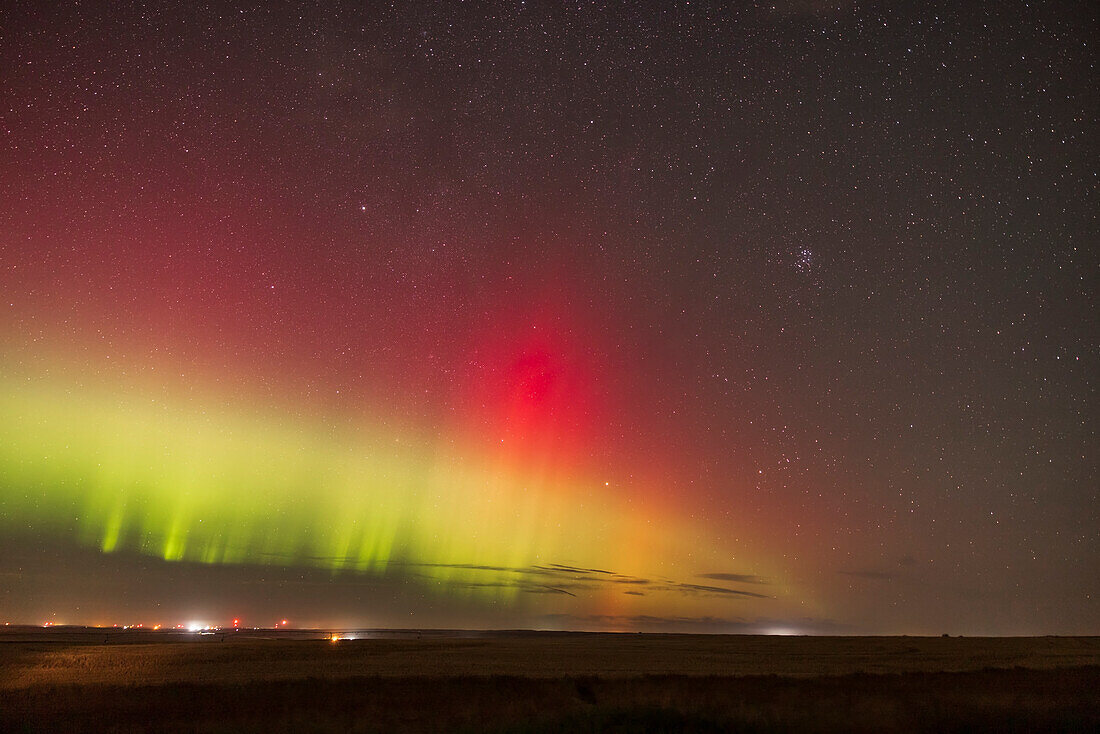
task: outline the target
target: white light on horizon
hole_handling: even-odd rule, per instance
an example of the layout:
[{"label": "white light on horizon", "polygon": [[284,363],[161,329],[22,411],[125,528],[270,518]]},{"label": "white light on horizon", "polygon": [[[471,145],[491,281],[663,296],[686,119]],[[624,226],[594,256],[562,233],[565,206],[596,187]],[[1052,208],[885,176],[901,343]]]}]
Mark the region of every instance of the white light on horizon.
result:
[{"label": "white light on horizon", "polygon": [[762,634],[776,636],[791,636],[800,635],[799,631],[791,628],[783,627],[777,627],[773,628],[764,629]]}]

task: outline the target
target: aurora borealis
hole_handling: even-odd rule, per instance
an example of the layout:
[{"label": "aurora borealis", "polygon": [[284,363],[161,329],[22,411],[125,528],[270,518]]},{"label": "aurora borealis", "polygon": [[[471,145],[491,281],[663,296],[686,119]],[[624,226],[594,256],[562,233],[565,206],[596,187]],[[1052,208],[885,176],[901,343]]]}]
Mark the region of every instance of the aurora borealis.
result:
[{"label": "aurora borealis", "polygon": [[0,622],[95,624],[289,618],[302,625],[962,634],[1097,633],[1100,553],[1095,386],[1097,370],[1095,8],[1085,3],[743,3],[212,3],[191,9],[168,4],[26,4],[3,11],[0,54]]}]

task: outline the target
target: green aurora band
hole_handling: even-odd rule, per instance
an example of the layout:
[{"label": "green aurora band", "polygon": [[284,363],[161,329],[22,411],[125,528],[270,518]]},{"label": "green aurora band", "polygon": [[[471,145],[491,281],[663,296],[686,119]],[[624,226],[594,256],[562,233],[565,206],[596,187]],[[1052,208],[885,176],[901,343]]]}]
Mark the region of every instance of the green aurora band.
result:
[{"label": "green aurora band", "polygon": [[507,569],[547,563],[589,564],[635,573],[658,571],[671,557],[662,543],[678,531],[674,519],[661,518],[662,533],[653,533],[655,523],[602,490],[603,482],[574,480],[568,487],[550,475],[521,474],[481,457],[464,457],[431,441],[296,416],[241,411],[225,401],[182,399],[155,388],[88,387],[85,381],[0,376],[0,522],[73,538],[106,553],[126,551],[191,563],[311,566],[381,575],[416,569],[416,574],[450,592],[508,600],[520,593],[514,585],[486,583],[484,564]]}]

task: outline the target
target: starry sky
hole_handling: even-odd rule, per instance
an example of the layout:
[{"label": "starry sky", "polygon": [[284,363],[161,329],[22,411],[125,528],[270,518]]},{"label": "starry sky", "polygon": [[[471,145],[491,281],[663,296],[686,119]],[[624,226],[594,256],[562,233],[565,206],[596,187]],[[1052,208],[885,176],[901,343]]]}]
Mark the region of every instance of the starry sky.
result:
[{"label": "starry sky", "polygon": [[429,2],[6,3],[0,21],[0,623],[173,624],[195,620],[263,625],[514,628],[732,632],[1040,634],[1100,632],[1100,510],[1097,453],[1097,115],[1095,3],[951,2]]}]

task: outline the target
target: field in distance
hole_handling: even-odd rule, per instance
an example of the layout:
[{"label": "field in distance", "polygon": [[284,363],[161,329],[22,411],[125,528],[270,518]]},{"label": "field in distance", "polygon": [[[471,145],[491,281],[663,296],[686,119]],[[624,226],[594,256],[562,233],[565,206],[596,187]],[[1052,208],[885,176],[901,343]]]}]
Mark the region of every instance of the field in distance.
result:
[{"label": "field in distance", "polygon": [[0,688],[23,688],[38,685],[105,684],[230,683],[311,678],[335,679],[362,676],[407,677],[517,676],[526,677],[676,675],[707,676],[771,675],[801,677],[862,673],[957,672],[999,668],[1048,669],[1100,665],[1100,637],[979,638],[899,637],[811,637],[559,633],[359,631],[334,633],[340,639],[332,643],[333,633],[313,631],[228,631],[207,635],[191,633],[53,628],[0,632],[0,677]]},{"label": "field in distance", "polygon": [[789,637],[551,633],[339,632],[334,642],[329,632],[226,632],[213,635],[74,629],[0,631],[0,730],[235,731],[727,731],[1079,730],[1100,727],[1100,638]]}]

